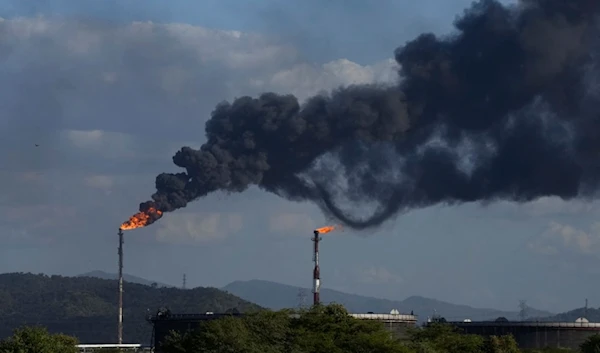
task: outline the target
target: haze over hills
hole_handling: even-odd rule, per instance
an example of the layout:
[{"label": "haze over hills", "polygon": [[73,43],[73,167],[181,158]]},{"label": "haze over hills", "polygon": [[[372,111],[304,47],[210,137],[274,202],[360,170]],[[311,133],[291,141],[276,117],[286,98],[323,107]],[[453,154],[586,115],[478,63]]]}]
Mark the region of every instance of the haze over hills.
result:
[{"label": "haze over hills", "polygon": [[[342,304],[351,312],[360,313],[372,312],[379,313],[387,313],[394,308],[405,313],[414,312],[422,322],[436,313],[444,317],[448,320],[463,320],[468,318],[472,320],[487,320],[505,317],[509,320],[519,320],[519,311],[505,311],[486,308],[475,308],[465,305],[459,305],[419,296],[412,296],[400,301],[396,301],[351,294],[329,289],[321,288],[321,299],[324,303],[335,302]],[[265,307],[277,310],[283,308],[298,307],[299,303],[298,295],[301,289],[306,293],[306,304],[311,305],[312,297],[310,289],[261,280],[251,280],[249,281],[235,281],[221,288],[226,291],[241,298]],[[530,317],[547,317],[555,314],[549,312],[530,308],[527,312]]]}]

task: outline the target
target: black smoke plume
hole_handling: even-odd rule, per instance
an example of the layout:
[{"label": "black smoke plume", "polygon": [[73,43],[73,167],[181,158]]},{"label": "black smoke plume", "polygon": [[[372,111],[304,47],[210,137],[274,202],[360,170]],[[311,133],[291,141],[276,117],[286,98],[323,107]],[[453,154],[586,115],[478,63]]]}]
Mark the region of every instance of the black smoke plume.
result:
[{"label": "black smoke plume", "polygon": [[[525,202],[544,196],[557,196],[563,198],[594,197],[600,181],[600,108],[594,88],[596,77],[599,0],[523,0],[516,5],[506,6],[492,0],[475,2],[455,23],[456,33],[443,37],[425,33],[395,51],[395,58],[400,65],[398,86],[392,87],[370,85],[352,86],[314,97],[301,106],[295,96],[266,93],[257,98],[244,97],[217,105],[206,125],[207,141],[198,151],[185,146],[173,156],[174,163],[186,171],[178,174],[160,174],[155,181],[157,190],[151,201],[140,206],[141,211],[152,205],[165,212],[173,211],[213,191],[241,192],[254,185],[290,200],[314,202],[328,215],[355,229],[374,227],[400,212],[440,203],[489,202],[500,199]],[[357,216],[355,208],[370,205],[368,216]],[[343,205],[355,205],[354,211]]]}]

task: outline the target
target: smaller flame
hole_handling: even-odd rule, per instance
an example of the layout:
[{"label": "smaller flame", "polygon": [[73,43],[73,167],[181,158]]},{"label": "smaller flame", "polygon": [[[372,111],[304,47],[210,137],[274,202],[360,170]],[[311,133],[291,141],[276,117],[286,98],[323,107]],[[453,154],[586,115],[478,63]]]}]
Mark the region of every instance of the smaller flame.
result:
[{"label": "smaller flame", "polygon": [[162,217],[163,212],[153,207],[149,207],[146,211],[137,213],[130,217],[131,218],[120,226],[120,229],[125,230],[129,230],[144,227],[153,223]]},{"label": "smaller flame", "polygon": [[326,227],[321,227],[314,230],[320,234],[325,234],[330,232],[334,230],[339,228],[339,226],[324,226]]}]

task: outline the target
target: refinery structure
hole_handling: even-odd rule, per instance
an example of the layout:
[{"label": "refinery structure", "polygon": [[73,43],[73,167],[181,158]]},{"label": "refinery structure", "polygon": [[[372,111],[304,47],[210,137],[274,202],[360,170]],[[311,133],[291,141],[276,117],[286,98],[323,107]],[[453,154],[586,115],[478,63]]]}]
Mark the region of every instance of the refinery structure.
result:
[{"label": "refinery structure", "polygon": [[[160,352],[160,344],[171,331],[183,332],[195,329],[200,326],[203,322],[229,316],[243,316],[244,314],[236,312],[226,313],[216,313],[210,312],[198,314],[180,314],[172,313],[166,309],[161,309],[156,314],[146,319],[153,324],[152,340],[152,344],[157,353]],[[388,313],[351,313],[350,316],[362,320],[373,320],[382,322],[389,331],[398,337],[404,336],[408,328],[416,326],[418,320],[416,315],[408,314],[401,314],[397,309],[393,309]],[[319,244],[322,239],[321,235],[329,233],[339,228],[339,226],[326,226],[314,230],[312,239],[313,245],[313,260],[314,264],[312,280],[313,280],[313,305],[317,305],[321,304],[320,291],[321,280],[320,276],[319,257]],[[119,313],[119,323],[121,323],[122,317]],[[293,314],[292,317],[298,316]]]},{"label": "refinery structure", "polygon": [[[153,326],[152,342],[156,352],[160,353],[160,344],[171,331],[182,332],[192,330],[200,326],[203,322],[229,316],[239,317],[245,315],[241,313],[215,313],[209,312],[202,314],[173,314],[166,310],[161,310],[155,315],[148,317]],[[388,330],[399,337],[402,337],[410,327],[415,327],[417,322],[417,317],[414,315],[400,314],[397,310],[393,310],[388,314],[377,314],[373,313],[361,314],[350,314],[352,317],[363,320],[375,320],[383,323]],[[293,317],[298,314],[292,314]]]},{"label": "refinery structure", "polygon": [[336,226],[327,226],[313,230],[314,237],[310,240],[312,240],[314,244],[313,251],[313,260],[314,264],[313,275],[313,305],[317,305],[320,304],[320,278],[319,255],[319,243],[322,239],[319,235],[328,233],[336,229]]},{"label": "refinery structure", "polygon": [[585,318],[579,318],[574,322],[550,322],[528,321],[519,321],[511,322],[506,320],[486,321],[478,321],[478,322],[466,320],[461,322],[447,322],[456,327],[462,332],[466,334],[473,334],[485,336],[512,335],[521,349],[568,348],[578,350],[581,343],[591,336],[600,333],[600,323],[591,323]]},{"label": "refinery structure", "polygon": [[[580,318],[575,322],[555,322],[519,321],[511,322],[505,319],[500,318],[495,321],[473,321],[469,320],[450,322],[446,323],[458,328],[463,334],[473,334],[485,336],[500,335],[512,335],[518,343],[519,347],[525,349],[566,348],[577,349],[581,343],[590,336],[600,333],[600,323],[591,323],[585,318]],[[151,342],[155,352],[160,353],[160,344],[171,331],[185,332],[199,327],[203,322],[227,316],[241,316],[245,314],[236,312],[226,313],[217,313],[209,312],[196,314],[172,313],[167,309],[161,309],[156,314],[146,317],[153,327]],[[100,346],[128,348],[138,351],[144,348],[139,345],[123,343],[123,229],[135,229],[135,225],[124,223],[118,232],[118,304],[117,331],[118,343],[114,345],[81,345],[82,352],[89,352]],[[403,337],[409,327],[416,327],[418,320],[417,316],[412,314],[403,314],[393,308],[389,313],[349,313],[352,317],[362,320],[375,320],[383,323],[388,330],[397,337]],[[319,259],[321,235],[329,233],[339,228],[338,226],[328,226],[315,229],[311,239],[313,243],[313,264],[312,279],[313,305],[322,304],[320,294],[321,281]],[[427,325],[434,323],[430,319]]]}]

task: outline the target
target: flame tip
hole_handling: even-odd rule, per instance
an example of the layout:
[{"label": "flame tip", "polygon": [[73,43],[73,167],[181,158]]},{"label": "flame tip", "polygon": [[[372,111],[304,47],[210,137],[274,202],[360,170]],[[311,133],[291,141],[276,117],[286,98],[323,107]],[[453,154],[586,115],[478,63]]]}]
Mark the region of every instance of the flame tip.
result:
[{"label": "flame tip", "polygon": [[149,207],[147,210],[139,212],[130,217],[130,219],[122,224],[119,229],[122,230],[129,230],[144,227],[153,223],[162,217],[163,212],[155,207]]},{"label": "flame tip", "polygon": [[320,233],[318,234],[323,234],[328,233],[340,227],[341,226],[335,225],[330,225],[332,226],[327,226],[318,228],[313,231]]}]

